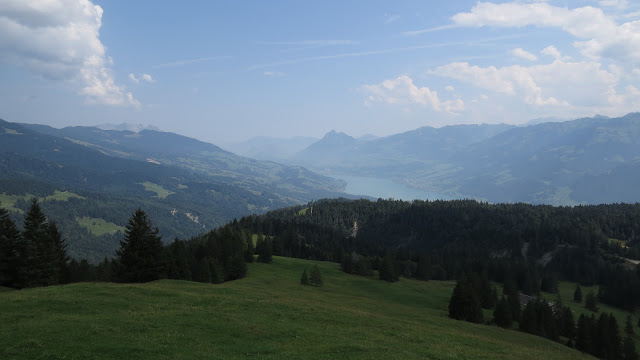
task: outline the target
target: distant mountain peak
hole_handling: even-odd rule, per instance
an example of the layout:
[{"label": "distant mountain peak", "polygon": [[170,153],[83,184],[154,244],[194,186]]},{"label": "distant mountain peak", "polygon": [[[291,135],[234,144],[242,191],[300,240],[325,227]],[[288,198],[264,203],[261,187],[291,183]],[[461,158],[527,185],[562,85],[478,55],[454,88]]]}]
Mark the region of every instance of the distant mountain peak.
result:
[{"label": "distant mountain peak", "polygon": [[137,133],[144,130],[163,131],[155,126],[148,124],[132,124],[124,122],[120,124],[111,124],[109,123],[97,125],[94,127],[104,130],[129,131],[135,132]]}]

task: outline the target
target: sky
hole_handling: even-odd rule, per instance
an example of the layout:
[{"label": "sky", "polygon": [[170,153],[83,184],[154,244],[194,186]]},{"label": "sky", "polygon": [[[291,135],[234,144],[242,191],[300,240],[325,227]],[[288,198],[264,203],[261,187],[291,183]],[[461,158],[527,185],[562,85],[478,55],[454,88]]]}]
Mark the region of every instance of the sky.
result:
[{"label": "sky", "polygon": [[640,110],[640,0],[568,0],[495,2],[416,0],[291,1],[33,0],[1,0],[0,5],[0,117],[6,121],[44,124],[56,127],[128,123],[149,125],[221,145],[261,136],[285,137],[308,136],[319,138],[332,129],[355,136],[372,135],[383,136],[427,126],[479,123],[522,124],[533,119],[548,117],[570,119],[599,114],[615,117]]}]

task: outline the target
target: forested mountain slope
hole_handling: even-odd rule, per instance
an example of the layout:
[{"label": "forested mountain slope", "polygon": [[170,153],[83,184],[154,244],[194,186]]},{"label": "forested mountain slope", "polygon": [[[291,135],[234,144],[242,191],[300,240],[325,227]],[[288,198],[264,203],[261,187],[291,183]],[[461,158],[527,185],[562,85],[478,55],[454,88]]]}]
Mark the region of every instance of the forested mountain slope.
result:
[{"label": "forested mountain slope", "polygon": [[[221,225],[234,218],[253,213],[296,204],[316,198],[344,195],[328,189],[334,186],[339,191],[339,183],[300,168],[293,168],[236,157],[212,145],[167,133],[144,131],[142,135],[130,132],[105,132],[97,129],[71,128],[81,133],[104,135],[102,145],[92,145],[77,139],[71,140],[34,131],[19,124],[0,121],[0,203],[12,211],[13,217],[19,222],[30,197],[35,196],[45,201],[43,207],[59,224],[67,238],[71,255],[94,260],[113,255],[127,218],[137,207],[144,207],[157,222],[167,242],[175,237],[188,238]],[[208,153],[221,154],[228,159],[220,162],[219,169],[237,166],[240,170],[222,170],[215,176],[217,163],[208,158]],[[70,192],[73,196],[55,197],[56,192]],[[126,144],[109,147],[110,141]],[[182,158],[194,160],[194,164],[184,163]],[[54,133],[56,129],[37,127]],[[280,180],[268,179],[269,175]]]}]

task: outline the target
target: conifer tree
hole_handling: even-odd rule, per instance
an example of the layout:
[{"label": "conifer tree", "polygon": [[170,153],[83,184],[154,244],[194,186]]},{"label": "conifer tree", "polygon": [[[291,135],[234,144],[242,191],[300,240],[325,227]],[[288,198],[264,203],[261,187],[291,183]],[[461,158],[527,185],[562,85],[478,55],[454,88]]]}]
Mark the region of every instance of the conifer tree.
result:
[{"label": "conifer tree", "polygon": [[22,257],[23,250],[21,248],[22,243],[20,237],[20,233],[15,224],[10,218],[6,209],[0,207],[0,286],[18,288],[22,287],[20,276],[20,271],[24,271],[24,265]]},{"label": "conifer tree", "polygon": [[576,349],[588,353],[592,353],[592,341],[593,325],[589,318],[582,314],[581,314],[578,321],[576,331]]},{"label": "conifer tree", "polygon": [[514,292],[510,292],[507,297],[511,311],[512,316],[512,320],[515,321],[519,322],[520,321],[521,311],[521,306],[520,299],[518,294],[515,290]]},{"label": "conifer tree", "polygon": [[245,261],[241,254],[228,258],[225,264],[225,281],[232,280],[240,279],[246,277],[247,270],[247,266]]},{"label": "conifer tree", "polygon": [[211,283],[215,284],[219,284],[224,282],[225,276],[225,270],[223,266],[222,266],[218,263],[214,261],[213,262],[209,262],[210,265]]},{"label": "conifer tree", "polygon": [[308,286],[309,284],[309,279],[305,268],[301,276],[300,283],[302,285]]},{"label": "conifer tree", "polygon": [[319,287],[323,286],[323,281],[322,276],[319,269],[317,265],[316,266],[315,264],[310,273],[309,280],[310,284],[314,286]]},{"label": "conifer tree", "polygon": [[158,279],[162,276],[165,270],[164,253],[163,245],[157,228],[153,229],[150,221],[144,211],[138,208],[128,221],[126,228],[124,241],[120,241],[121,248],[117,251],[118,275],[119,282],[146,282]]},{"label": "conifer tree", "polygon": [[574,292],[573,297],[575,302],[580,303],[582,302],[582,292],[579,284],[578,284]]},{"label": "conifer tree", "polygon": [[398,270],[398,265],[394,256],[387,252],[384,257],[379,270],[379,279],[384,280],[389,282],[393,282],[397,281],[399,277]]},{"label": "conifer tree", "polygon": [[626,360],[638,360],[639,358],[638,353],[637,353],[634,340],[632,339],[630,335],[629,335],[625,337],[622,347],[623,345],[623,359]]},{"label": "conifer tree", "polygon": [[36,198],[33,198],[24,220],[24,229],[22,239],[23,243],[22,247],[24,251],[23,256],[25,263],[25,268],[21,271],[24,276],[24,287],[30,287],[48,284],[47,277],[47,250],[49,249],[48,232],[48,228],[45,216]]},{"label": "conifer tree", "polygon": [[245,257],[245,261],[249,263],[253,263],[254,261],[254,255],[256,251],[255,247],[253,243],[253,240],[251,236],[247,236],[246,241]]},{"label": "conifer tree", "polygon": [[585,302],[585,307],[593,312],[598,312],[597,299],[593,291],[592,290],[587,294]]},{"label": "conifer tree", "polygon": [[[267,238],[265,239],[258,244],[260,244],[258,252],[258,257],[257,262],[266,263],[272,263],[273,244],[272,240],[269,238]],[[259,240],[260,242],[260,237]]]},{"label": "conifer tree", "polygon": [[46,259],[47,263],[46,267],[52,274],[48,277],[51,281],[50,284],[58,284],[67,282],[65,275],[67,273],[68,269],[69,258],[66,251],[66,245],[58,228],[56,222],[50,222],[47,224],[48,228],[48,246]]},{"label": "conifer tree", "polygon": [[479,298],[473,286],[473,281],[467,276],[465,276],[457,282],[452,295],[448,308],[450,317],[459,320],[463,320],[476,323],[482,322],[483,316]]},{"label": "conifer tree", "polygon": [[634,333],[634,329],[633,328],[631,314],[628,314],[625,323],[625,332],[627,335],[631,335]]},{"label": "conifer tree", "polygon": [[509,302],[508,298],[504,296],[497,301],[493,314],[493,317],[496,324],[497,325],[504,328],[510,328],[513,321],[512,317],[512,313]]}]

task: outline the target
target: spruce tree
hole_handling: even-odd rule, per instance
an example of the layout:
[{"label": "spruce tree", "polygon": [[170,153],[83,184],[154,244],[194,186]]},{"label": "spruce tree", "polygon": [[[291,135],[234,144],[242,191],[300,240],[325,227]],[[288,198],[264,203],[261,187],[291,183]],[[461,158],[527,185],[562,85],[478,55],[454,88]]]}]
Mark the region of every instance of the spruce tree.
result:
[{"label": "spruce tree", "polygon": [[157,228],[153,229],[150,221],[144,211],[138,208],[128,221],[126,228],[124,241],[120,241],[121,248],[117,251],[118,277],[119,281],[124,282],[146,282],[158,279],[162,276],[165,270],[164,253],[163,245]]},{"label": "spruce tree", "polygon": [[30,287],[42,285],[48,285],[47,261],[49,246],[48,238],[49,234],[46,218],[36,198],[33,198],[24,220],[24,229],[22,239],[23,243],[22,248],[24,252],[23,258],[25,262],[25,268],[21,272],[24,276],[24,287]]},{"label": "spruce tree", "polygon": [[508,298],[504,296],[497,301],[493,314],[493,317],[496,325],[505,328],[510,328],[513,321],[512,317],[512,313],[509,302]]},{"label": "spruce tree", "polygon": [[242,255],[238,253],[238,255],[228,258],[225,264],[225,281],[240,279],[246,277],[247,270],[247,266],[245,261]]},{"label": "spruce tree", "polygon": [[267,238],[260,242],[258,253],[258,257],[257,262],[266,263],[271,263],[272,261],[273,247],[273,243],[271,239]]},{"label": "spruce tree", "polygon": [[302,285],[308,286],[309,284],[309,279],[305,268],[301,276],[300,283]]},{"label": "spruce tree", "polygon": [[597,299],[593,291],[592,290],[587,294],[585,302],[585,307],[589,310],[593,312],[598,312]]},{"label": "spruce tree", "polygon": [[510,307],[512,316],[512,320],[515,321],[519,322],[520,321],[521,311],[521,305],[519,295],[518,293],[514,291],[515,292],[509,292],[507,298],[508,298],[508,302]]},{"label": "spruce tree", "polygon": [[396,260],[394,256],[387,252],[384,257],[379,270],[379,279],[384,280],[389,282],[393,282],[397,281],[399,277],[398,270],[398,266]]},{"label": "spruce tree", "polygon": [[593,325],[589,318],[582,314],[581,314],[577,323],[576,334],[576,349],[588,353],[592,353],[592,341]]},{"label": "spruce tree", "polygon": [[21,245],[20,233],[15,224],[10,218],[6,209],[0,207],[0,286],[18,288],[22,287],[20,276],[20,272],[24,270],[24,264],[22,260],[23,251]]},{"label": "spruce tree", "polygon": [[579,284],[578,284],[574,292],[573,297],[575,302],[580,303],[582,302],[582,292]]},{"label": "spruce tree", "polygon": [[626,360],[638,360],[639,358],[638,354],[636,350],[635,343],[631,336],[629,336],[629,335],[625,337],[622,347],[623,347],[622,352],[623,350],[623,359]]},{"label": "spruce tree", "polygon": [[631,314],[628,314],[625,323],[625,332],[627,335],[631,335],[634,333],[634,329],[633,328]]},{"label": "spruce tree", "polygon": [[255,247],[253,243],[253,240],[251,236],[247,236],[246,239],[246,247],[244,257],[245,257],[245,261],[249,263],[253,263],[254,261],[254,255],[256,251]]},{"label": "spruce tree", "polygon": [[66,251],[66,245],[58,228],[56,222],[48,222],[48,243],[49,247],[46,259],[47,259],[47,267],[51,272],[51,284],[59,284],[68,282],[65,275],[67,274],[68,268],[69,258]]},{"label": "spruce tree", "polygon": [[465,276],[457,282],[452,295],[448,308],[450,317],[459,320],[463,320],[476,323],[479,323],[483,321],[483,315],[480,300],[473,286],[473,281],[467,276]]},{"label": "spruce tree", "polygon": [[309,280],[310,284],[317,287],[323,286],[323,281],[322,276],[319,269],[317,265],[316,266],[315,264],[310,273]]}]

